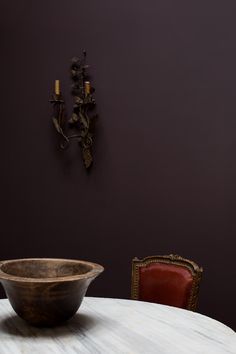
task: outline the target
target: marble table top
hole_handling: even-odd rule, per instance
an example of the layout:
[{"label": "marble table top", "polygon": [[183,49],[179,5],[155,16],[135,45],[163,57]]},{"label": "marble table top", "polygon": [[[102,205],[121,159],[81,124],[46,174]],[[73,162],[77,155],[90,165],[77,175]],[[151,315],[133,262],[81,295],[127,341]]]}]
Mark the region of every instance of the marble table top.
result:
[{"label": "marble table top", "polygon": [[55,353],[80,354],[187,354],[220,354],[227,353],[236,354],[236,334],[233,330],[219,322],[205,316],[189,311],[162,305],[130,300],[85,297],[77,314],[65,324],[54,328],[37,328],[29,326],[15,314],[7,299],[0,300],[0,354],[18,353],[27,354],[51,354]]}]

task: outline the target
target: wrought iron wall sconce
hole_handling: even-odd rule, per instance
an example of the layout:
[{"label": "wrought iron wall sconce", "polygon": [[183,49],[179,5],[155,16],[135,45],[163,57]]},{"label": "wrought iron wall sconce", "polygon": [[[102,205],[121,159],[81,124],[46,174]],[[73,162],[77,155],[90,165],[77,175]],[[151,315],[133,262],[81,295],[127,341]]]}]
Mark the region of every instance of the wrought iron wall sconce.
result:
[{"label": "wrought iron wall sconce", "polygon": [[[94,93],[95,89],[91,86],[87,70],[90,66],[86,64],[86,53],[84,50],[82,59],[75,57],[72,60],[70,70],[72,81],[73,81],[71,93],[73,97],[73,111],[69,120],[66,119],[65,104],[63,97],[60,91],[60,84],[59,80],[55,80],[55,91],[50,101],[53,106],[53,113],[52,120],[55,128],[61,139],[60,144],[60,148],[64,150],[69,147],[72,140],[76,140],[80,147],[84,164],[87,170],[92,164],[93,160],[92,149],[94,130],[94,124],[97,114],[92,114],[95,107],[95,100],[92,94]],[[68,134],[69,128],[73,134]]]}]

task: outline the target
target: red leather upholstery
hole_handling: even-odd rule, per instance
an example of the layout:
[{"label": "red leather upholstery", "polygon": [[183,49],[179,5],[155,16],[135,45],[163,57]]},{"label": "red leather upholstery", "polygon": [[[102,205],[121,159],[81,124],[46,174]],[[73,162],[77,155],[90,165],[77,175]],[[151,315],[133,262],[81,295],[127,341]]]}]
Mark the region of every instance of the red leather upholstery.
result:
[{"label": "red leather upholstery", "polygon": [[153,263],[139,268],[139,300],[158,303],[183,308],[187,308],[187,306],[193,284],[193,278],[191,272],[187,269],[183,267],[176,265],[160,263]]}]

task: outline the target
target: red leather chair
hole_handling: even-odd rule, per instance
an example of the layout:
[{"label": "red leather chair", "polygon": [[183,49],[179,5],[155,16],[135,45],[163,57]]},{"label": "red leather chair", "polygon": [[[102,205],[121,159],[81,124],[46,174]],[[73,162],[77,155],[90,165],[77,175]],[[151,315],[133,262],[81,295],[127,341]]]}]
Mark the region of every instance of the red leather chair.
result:
[{"label": "red leather chair", "polygon": [[203,269],[194,262],[176,255],[167,255],[163,256],[150,256],[140,260],[138,258],[134,258],[132,262],[132,279],[131,298],[134,300],[138,300],[163,304],[182,308],[195,311],[197,303],[199,289],[199,285],[201,278]]}]

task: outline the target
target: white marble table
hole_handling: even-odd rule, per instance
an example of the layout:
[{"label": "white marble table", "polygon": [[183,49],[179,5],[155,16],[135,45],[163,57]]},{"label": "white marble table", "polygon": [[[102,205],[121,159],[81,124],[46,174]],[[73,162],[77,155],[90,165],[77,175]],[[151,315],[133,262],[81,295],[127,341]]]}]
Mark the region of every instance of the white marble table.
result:
[{"label": "white marble table", "polygon": [[63,325],[52,329],[47,328],[39,329],[29,326],[15,314],[7,300],[0,300],[0,354],[10,353],[35,354],[51,354],[55,353],[80,354],[161,354],[218,354],[229,353],[236,354],[236,333],[225,325],[210,318],[196,313],[167,306],[136,301],[104,298],[92,298],[86,297],[75,317]]}]

